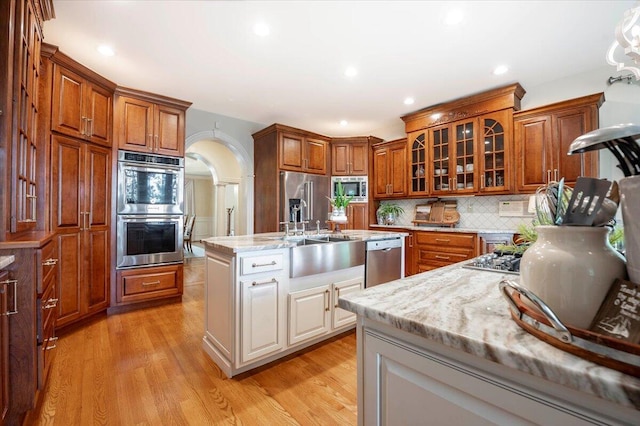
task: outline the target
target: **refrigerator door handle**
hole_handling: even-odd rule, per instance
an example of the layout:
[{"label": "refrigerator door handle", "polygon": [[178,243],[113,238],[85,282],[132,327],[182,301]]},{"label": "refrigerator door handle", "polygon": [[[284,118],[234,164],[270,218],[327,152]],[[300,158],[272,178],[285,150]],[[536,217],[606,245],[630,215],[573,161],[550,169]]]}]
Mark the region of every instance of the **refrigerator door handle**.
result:
[{"label": "refrigerator door handle", "polygon": [[314,208],[315,208],[314,203],[314,190],[313,181],[309,181],[311,182],[308,182],[307,203],[307,211],[306,220],[310,220],[315,219],[311,217],[310,213],[315,211]]}]

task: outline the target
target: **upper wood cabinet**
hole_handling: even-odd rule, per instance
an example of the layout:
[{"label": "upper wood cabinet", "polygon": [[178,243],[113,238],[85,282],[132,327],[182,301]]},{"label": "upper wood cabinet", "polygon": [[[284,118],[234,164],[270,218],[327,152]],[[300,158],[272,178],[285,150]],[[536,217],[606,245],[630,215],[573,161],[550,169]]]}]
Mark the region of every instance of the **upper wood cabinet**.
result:
[{"label": "upper wood cabinet", "polygon": [[286,170],[312,173],[326,175],[329,156],[329,143],[328,139],[303,132],[298,133],[294,131],[280,131],[278,137],[279,169]]},{"label": "upper wood cabinet", "polygon": [[112,146],[112,110],[114,85],[110,88],[101,86],[73,71],[58,64],[54,64],[51,121],[51,130],[70,136],[87,140],[108,147]]},{"label": "upper wood cabinet", "polygon": [[357,176],[368,176],[369,148],[370,144],[382,142],[381,139],[370,136],[368,137],[346,138],[334,138],[331,142],[331,174],[334,176],[346,176],[350,175]]},{"label": "upper wood cabinet", "polygon": [[399,198],[407,195],[407,169],[406,165],[407,153],[407,139],[400,139],[394,141],[376,144],[372,145],[373,169],[372,174],[374,183],[369,186],[373,188],[373,196],[375,199],[394,198]]},{"label": "upper wood cabinet", "polygon": [[141,152],[177,156],[184,156],[185,146],[185,119],[186,111],[191,103],[126,88],[118,87],[116,91],[115,102],[115,116],[114,135],[119,149]]},{"label": "upper wood cabinet", "polygon": [[524,90],[519,83],[424,109],[403,117],[408,138],[408,196],[422,197],[433,195],[496,193],[506,193],[512,189],[511,161],[513,140],[511,123],[513,111],[519,109]]},{"label": "upper wood cabinet", "polygon": [[516,159],[516,189],[520,192],[533,192],[539,187],[552,181],[556,181],[564,177],[566,184],[573,186],[579,176],[598,177],[598,151],[571,156],[567,155],[570,144],[579,136],[598,128],[598,109],[604,101],[604,93],[596,94],[557,103],[534,109],[520,112],[514,114],[514,128]]}]

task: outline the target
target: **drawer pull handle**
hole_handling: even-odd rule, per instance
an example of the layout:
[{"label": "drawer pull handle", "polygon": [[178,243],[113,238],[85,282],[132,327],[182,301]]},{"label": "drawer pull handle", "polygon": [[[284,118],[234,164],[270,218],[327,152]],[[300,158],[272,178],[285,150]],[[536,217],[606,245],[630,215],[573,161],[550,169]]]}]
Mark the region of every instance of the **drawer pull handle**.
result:
[{"label": "drawer pull handle", "polygon": [[158,279],[157,281],[148,282],[144,282],[143,281],[142,286],[148,286],[159,285],[160,283],[160,282]]},{"label": "drawer pull handle", "polygon": [[437,259],[446,260],[450,260],[450,257],[446,256],[444,256],[436,255],[435,258]]},{"label": "drawer pull handle", "polygon": [[13,291],[14,295],[13,300],[13,309],[1,314],[7,316],[17,314],[18,312],[17,303],[18,305],[17,296],[17,280],[6,280],[0,282],[0,285],[13,285]]},{"label": "drawer pull handle", "polygon": [[328,289],[326,290],[325,291],[325,296],[326,304],[325,311],[328,312],[330,311],[330,293]]},{"label": "drawer pull handle", "polygon": [[271,280],[259,282],[255,281],[252,282],[252,286],[256,286],[265,284],[276,283],[277,281],[277,279],[276,278],[272,278]]},{"label": "drawer pull handle", "polygon": [[48,345],[42,349],[45,350],[50,350],[56,348],[56,344],[55,343],[58,339],[57,335],[56,337],[52,337],[48,339],[48,343],[53,342],[54,342],[53,345]]},{"label": "drawer pull handle", "polygon": [[260,264],[256,263],[252,263],[252,267],[254,268],[259,267],[274,266],[278,263],[275,261],[273,261],[269,263]]},{"label": "drawer pull handle", "polygon": [[334,307],[339,309],[338,300],[340,296],[340,288],[338,287],[336,287],[336,294],[335,303]]},{"label": "drawer pull handle", "polygon": [[52,298],[47,301],[45,305],[41,306],[43,310],[47,309],[51,309],[57,306],[58,299],[57,298],[55,299]]},{"label": "drawer pull handle", "polygon": [[58,259],[50,258],[42,262],[42,265],[45,266],[53,266],[57,264],[58,263]]},{"label": "drawer pull handle", "polygon": [[449,243],[450,241],[450,239],[442,239],[436,238],[435,240],[436,242]]}]

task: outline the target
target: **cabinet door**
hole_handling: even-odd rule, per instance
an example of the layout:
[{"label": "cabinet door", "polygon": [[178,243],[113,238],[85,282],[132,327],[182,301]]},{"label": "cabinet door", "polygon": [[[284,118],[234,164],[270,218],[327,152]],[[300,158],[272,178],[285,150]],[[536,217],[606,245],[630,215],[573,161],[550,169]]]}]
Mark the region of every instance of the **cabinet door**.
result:
[{"label": "cabinet door", "polygon": [[151,152],[153,148],[154,122],[154,104],[147,101],[121,96],[117,100],[117,113],[115,133],[118,139],[118,147],[121,149],[142,152]]},{"label": "cabinet door", "polygon": [[234,274],[235,258],[225,258],[207,253],[205,262],[205,338],[213,344],[225,356],[227,360],[232,361],[234,337],[234,323],[233,319],[234,313],[234,295],[235,281]]},{"label": "cabinet door", "polygon": [[[511,148],[512,144],[511,131],[512,113],[507,110],[480,117],[478,129],[482,132],[478,141],[478,163],[480,182],[480,192],[487,193],[497,193],[509,191],[511,187]],[[474,166],[468,166],[464,171],[467,175],[467,185],[474,180]]]},{"label": "cabinet door", "polygon": [[347,216],[348,220],[347,225],[347,229],[358,230],[364,230],[368,229],[368,203],[350,203],[347,207]]},{"label": "cabinet door", "polygon": [[85,93],[85,103],[84,107],[87,120],[86,126],[87,126],[86,132],[88,139],[92,142],[108,147],[112,147],[112,94],[107,90],[95,85],[87,83]]},{"label": "cabinet door", "polygon": [[470,120],[472,121],[456,122],[453,126],[453,144],[451,147],[453,157],[449,167],[449,174],[452,178],[449,185],[449,191],[459,193],[471,193],[475,192],[474,177],[474,173],[466,171],[469,168],[474,168],[476,163],[477,120]]},{"label": "cabinet door", "polygon": [[438,193],[449,192],[450,188],[450,154],[452,156],[450,144],[450,128],[447,126],[441,126],[429,130],[430,165],[429,174],[432,178],[431,193]]},{"label": "cabinet door", "polygon": [[350,152],[350,143],[332,143],[332,153],[331,157],[332,165],[332,175],[342,176],[350,174]]},{"label": "cabinet door", "polygon": [[550,115],[543,115],[527,118],[514,120],[514,132],[516,155],[516,180],[517,190],[523,192],[534,192],[538,187],[547,183],[551,173],[553,160],[548,153],[548,146],[552,137],[552,121]]},{"label": "cabinet door", "polygon": [[83,200],[85,217],[83,219],[86,224],[84,228],[83,249],[83,279],[81,283],[81,294],[83,305],[83,314],[90,314],[107,308],[109,303],[110,273],[110,234],[111,168],[111,149],[87,145],[85,149],[84,194]]},{"label": "cabinet door", "polygon": [[389,180],[391,197],[405,196],[407,193],[407,173],[406,162],[407,156],[406,143],[401,143],[389,148],[390,159]]},{"label": "cabinet door", "polygon": [[82,248],[85,223],[84,207],[82,201],[84,193],[84,167],[83,142],[55,135],[52,138],[51,162],[52,198],[51,218],[52,224],[52,230],[56,235],[58,251],[57,256],[59,260],[58,271],[58,326],[63,326],[78,319],[81,314],[81,305],[80,284],[82,280]]},{"label": "cabinet door", "polygon": [[553,114],[554,133],[552,151],[554,154],[554,163],[552,179],[557,180],[563,177],[565,178],[565,183],[572,186],[576,183],[578,177],[583,176],[588,176],[597,177],[598,172],[597,167],[597,151],[576,155],[567,155],[570,145],[577,137],[586,133],[594,129],[594,125],[591,121],[591,112],[589,107],[566,110]]},{"label": "cabinet door", "polygon": [[73,72],[55,64],[54,67],[51,124],[52,130],[71,136],[81,138],[85,136],[85,118],[82,102],[85,83],[83,78]]},{"label": "cabinet door", "polygon": [[357,176],[364,176],[368,175],[369,149],[369,143],[352,143],[350,151],[350,174]]},{"label": "cabinet door", "polygon": [[327,333],[329,332],[331,326],[330,319],[330,315],[331,291],[329,286],[320,286],[306,290],[294,292],[289,294],[289,345],[293,345]]},{"label": "cabinet door", "polygon": [[279,139],[279,167],[283,169],[297,171],[303,171],[303,163],[305,152],[305,137],[293,134],[281,133]]},{"label": "cabinet door", "polygon": [[185,132],[185,127],[184,120],[185,114],[182,110],[163,105],[156,105],[155,119],[154,150],[159,154],[178,156],[184,156]]},{"label": "cabinet door", "polygon": [[409,195],[428,195],[429,189],[427,182],[427,172],[428,168],[427,159],[427,136],[425,131],[419,131],[408,135],[409,147],[409,160],[410,174]]},{"label": "cabinet door", "polygon": [[384,147],[375,147],[373,154],[373,194],[374,198],[387,198],[390,196],[388,182],[388,173],[390,158],[388,150]]},{"label": "cabinet door", "polygon": [[327,160],[328,142],[316,139],[306,138],[306,153],[305,170],[311,173],[322,174],[326,174],[327,170]]},{"label": "cabinet door", "polygon": [[265,277],[252,280],[244,280],[240,282],[241,311],[240,316],[241,329],[240,346],[240,363],[245,363],[272,353],[279,351],[283,346],[282,336],[280,334],[281,317],[280,312],[281,307],[280,302],[281,285],[279,277]]},{"label": "cabinet door", "polygon": [[338,307],[338,299],[343,296],[360,291],[364,288],[364,277],[361,276],[351,279],[338,282],[332,284],[333,304],[332,327],[335,329],[355,324],[356,320],[356,314]]}]

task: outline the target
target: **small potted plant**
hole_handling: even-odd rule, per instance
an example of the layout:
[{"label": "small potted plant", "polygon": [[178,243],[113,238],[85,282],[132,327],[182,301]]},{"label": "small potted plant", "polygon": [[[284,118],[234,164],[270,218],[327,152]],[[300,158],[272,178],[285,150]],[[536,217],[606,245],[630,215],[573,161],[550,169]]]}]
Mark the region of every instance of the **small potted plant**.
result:
[{"label": "small potted plant", "polygon": [[349,196],[346,195],[343,187],[341,182],[337,183],[336,193],[335,197],[332,199],[328,197],[333,207],[331,220],[337,222],[342,221],[346,222],[346,208],[353,198],[353,195]]},{"label": "small potted plant", "polygon": [[387,203],[383,202],[380,205],[376,213],[378,220],[378,224],[392,225],[396,223],[395,222],[398,216],[404,213],[404,209],[396,203]]}]

